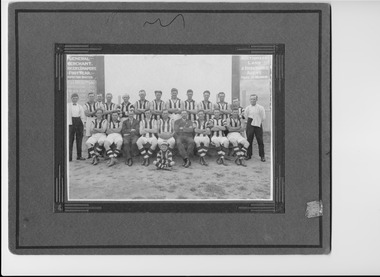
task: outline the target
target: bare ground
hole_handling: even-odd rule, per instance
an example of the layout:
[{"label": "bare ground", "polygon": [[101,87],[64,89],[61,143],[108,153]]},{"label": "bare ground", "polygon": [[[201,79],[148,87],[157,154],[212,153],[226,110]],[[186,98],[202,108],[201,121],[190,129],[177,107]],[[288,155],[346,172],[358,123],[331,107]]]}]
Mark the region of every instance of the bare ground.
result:
[{"label": "bare ground", "polygon": [[207,156],[208,167],[200,165],[198,157],[193,157],[191,168],[182,168],[182,160],[179,156],[174,158],[176,164],[172,171],[157,170],[152,163],[149,167],[141,166],[141,157],[135,157],[133,167],[125,166],[123,158],[119,158],[118,164],[108,168],[105,160],[101,158],[99,164],[95,166],[91,164],[91,160],[81,161],[74,160],[69,163],[69,200],[114,200],[163,199],[167,200],[194,199],[270,199],[271,185],[270,175],[271,171],[270,134],[265,132],[264,139],[266,154],[266,162],[261,162],[258,153],[258,147],[254,140],[252,160],[246,161],[248,167],[237,166],[232,156],[227,162],[228,166],[217,165],[215,151],[210,151],[211,156]]}]

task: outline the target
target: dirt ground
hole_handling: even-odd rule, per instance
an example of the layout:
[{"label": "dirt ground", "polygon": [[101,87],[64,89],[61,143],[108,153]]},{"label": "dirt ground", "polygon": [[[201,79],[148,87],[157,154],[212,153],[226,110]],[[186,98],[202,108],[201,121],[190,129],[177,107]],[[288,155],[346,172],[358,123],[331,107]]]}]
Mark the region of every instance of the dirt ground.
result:
[{"label": "dirt ground", "polygon": [[[124,159],[121,157],[116,165],[108,168],[105,160],[101,158],[99,164],[95,166],[91,164],[91,159],[83,161],[78,161],[74,158],[69,164],[69,179],[68,184],[69,200],[114,200],[163,199],[167,200],[194,199],[271,199],[271,160],[270,133],[264,133],[264,140],[266,155],[266,162],[260,162],[256,140],[253,144],[253,155],[251,160],[246,161],[247,167],[237,166],[232,156],[227,158],[228,166],[218,165],[216,161],[217,156],[214,150],[210,150],[207,159],[209,166],[200,165],[198,156],[193,157],[191,167],[187,168],[182,167],[182,160],[178,155],[174,159],[176,163],[172,171],[158,170],[152,163],[147,167],[141,165],[142,157],[135,157],[133,167],[124,164]],[[88,157],[86,153],[83,157]]]}]

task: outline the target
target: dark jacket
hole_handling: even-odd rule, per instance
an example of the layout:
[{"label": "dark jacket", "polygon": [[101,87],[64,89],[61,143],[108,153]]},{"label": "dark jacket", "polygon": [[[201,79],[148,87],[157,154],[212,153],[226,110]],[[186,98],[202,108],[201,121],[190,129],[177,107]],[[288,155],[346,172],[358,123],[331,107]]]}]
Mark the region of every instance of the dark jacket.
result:
[{"label": "dark jacket", "polygon": [[[124,121],[122,127],[121,133],[124,138],[124,136],[125,134],[135,136],[139,136],[139,130],[140,124],[138,120],[133,118],[132,125],[129,118],[125,120]],[[136,129],[135,130],[132,134],[131,131],[132,129]]]},{"label": "dark jacket", "polygon": [[[175,137],[184,136],[193,136],[194,129],[191,127],[193,127],[193,123],[192,121],[188,119],[184,120],[182,118],[175,121],[174,124]],[[180,130],[180,127],[184,128],[186,130]]]}]

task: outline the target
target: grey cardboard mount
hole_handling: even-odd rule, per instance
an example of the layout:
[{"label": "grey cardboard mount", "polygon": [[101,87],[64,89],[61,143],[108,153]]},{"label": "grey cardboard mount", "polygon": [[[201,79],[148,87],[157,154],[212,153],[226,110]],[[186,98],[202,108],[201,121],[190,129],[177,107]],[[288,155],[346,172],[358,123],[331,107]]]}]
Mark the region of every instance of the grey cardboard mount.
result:
[{"label": "grey cardboard mount", "polygon": [[[9,248],[15,254],[329,254],[331,247],[331,72],[330,61],[331,37],[330,8],[329,4],[226,3],[37,3],[10,3],[9,10],[9,214]],[[55,43],[132,44],[244,44],[285,43],[285,214],[240,213],[111,213],[69,214],[53,212],[54,154],[54,47]],[[323,201],[323,216],[308,219],[305,214],[307,202]],[[153,22],[159,18],[162,24],[143,24],[147,21]]]}]

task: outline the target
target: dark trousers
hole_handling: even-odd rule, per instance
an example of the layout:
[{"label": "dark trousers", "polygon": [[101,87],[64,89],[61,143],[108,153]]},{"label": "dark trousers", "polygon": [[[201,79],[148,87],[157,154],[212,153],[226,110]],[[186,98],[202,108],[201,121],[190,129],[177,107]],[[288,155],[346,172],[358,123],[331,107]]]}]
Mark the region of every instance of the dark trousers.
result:
[{"label": "dark trousers", "polygon": [[72,125],[69,125],[69,157],[70,161],[72,159],[72,155],[74,139],[76,140],[76,145],[77,155],[78,159],[82,154],[82,143],[84,126],[80,117],[76,118],[77,117],[72,117]]},{"label": "dark trousers", "polygon": [[259,156],[261,157],[265,157],[264,148],[263,137],[263,133],[262,124],[261,127],[251,126],[252,120],[253,119],[249,118],[248,119],[247,125],[246,129],[247,139],[249,143],[250,144],[247,152],[247,156],[252,156],[252,145],[254,137],[256,136],[256,139],[258,144],[259,152]]},{"label": "dark trousers", "polygon": [[138,139],[138,136],[132,136],[131,135],[123,137],[123,155],[125,158],[127,160],[133,157],[132,153],[136,153],[138,151],[136,143]]},{"label": "dark trousers", "polygon": [[[193,138],[191,137],[193,136],[179,136],[176,138],[176,142],[177,146],[180,156],[184,159],[188,158],[194,154],[195,143]],[[187,145],[187,150],[186,148]]]}]

